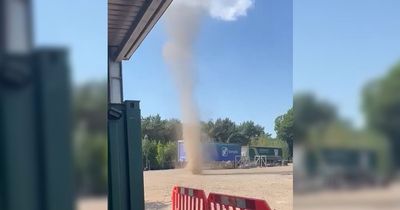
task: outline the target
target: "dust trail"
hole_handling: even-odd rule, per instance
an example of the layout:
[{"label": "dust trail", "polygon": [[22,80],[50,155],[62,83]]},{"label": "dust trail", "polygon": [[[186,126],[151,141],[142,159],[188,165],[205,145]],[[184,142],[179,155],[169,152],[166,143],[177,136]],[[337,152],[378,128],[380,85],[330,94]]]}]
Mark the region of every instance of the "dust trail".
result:
[{"label": "dust trail", "polygon": [[170,68],[171,72],[174,77],[180,96],[180,103],[182,112],[183,134],[184,143],[188,161],[188,168],[195,174],[201,173],[201,163],[200,138],[201,134],[200,129],[198,111],[193,94],[194,88],[194,73],[195,67],[193,57],[193,46],[199,28],[201,12],[197,8],[188,6],[184,4],[175,4],[170,7],[166,20],[167,32],[169,36],[169,41],[165,44],[164,49],[163,56]]},{"label": "dust trail", "polygon": [[175,0],[169,8],[166,14],[166,18],[165,22],[167,30],[168,40],[163,49],[163,56],[174,78],[179,92],[183,126],[183,136],[186,154],[187,154],[188,168],[195,174],[201,173],[202,166],[201,145],[200,141],[201,137],[201,130],[199,120],[198,108],[194,98],[195,76],[195,61],[193,57],[193,49],[197,37],[202,15],[206,12],[212,17],[224,21],[234,21],[240,16],[245,16],[248,10],[253,4],[254,0]]}]

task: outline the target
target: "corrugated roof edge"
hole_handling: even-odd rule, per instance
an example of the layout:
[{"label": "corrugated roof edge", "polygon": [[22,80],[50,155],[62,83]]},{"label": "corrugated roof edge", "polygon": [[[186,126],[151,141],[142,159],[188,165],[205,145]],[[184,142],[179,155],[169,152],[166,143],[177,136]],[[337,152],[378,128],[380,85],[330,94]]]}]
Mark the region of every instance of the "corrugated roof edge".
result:
[{"label": "corrugated roof edge", "polygon": [[151,30],[161,17],[172,2],[172,0],[154,0],[150,2],[150,3],[142,13],[142,15],[135,25],[132,26],[129,32],[123,42],[114,55],[115,61],[129,60],[133,54],[137,49]]}]

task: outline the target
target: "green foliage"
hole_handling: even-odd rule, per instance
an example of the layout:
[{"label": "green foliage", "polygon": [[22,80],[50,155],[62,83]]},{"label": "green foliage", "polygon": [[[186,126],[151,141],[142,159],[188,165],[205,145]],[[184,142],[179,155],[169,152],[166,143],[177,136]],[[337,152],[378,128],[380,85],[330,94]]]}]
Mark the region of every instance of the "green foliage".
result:
[{"label": "green foliage", "polygon": [[300,94],[296,94],[294,97],[294,122],[295,126],[294,132],[294,136],[296,136],[296,143],[301,143],[308,138],[309,133],[311,130],[324,127],[337,119],[336,111],[334,106],[326,102],[317,100],[312,94],[304,93]]},{"label": "green foliage", "polygon": [[177,158],[177,146],[176,142],[169,142],[165,143],[153,141],[146,139],[144,139],[142,145],[145,167],[145,168],[149,170],[166,169],[174,168],[175,163]]},{"label": "green foliage", "polygon": [[76,183],[79,193],[88,194],[103,194],[107,192],[107,149],[106,136],[101,134],[92,134],[88,133],[85,129],[81,129],[74,140],[74,155]]},{"label": "green foliage", "polygon": [[207,135],[210,139],[214,139],[215,138],[213,128],[214,130],[215,125],[213,121],[211,120],[210,120],[206,122],[201,122],[201,124],[202,132]]},{"label": "green foliage", "polygon": [[227,143],[238,143],[242,145],[248,145],[251,139],[265,134],[264,127],[256,124],[252,121],[246,121],[238,125],[234,122],[228,118],[223,119],[219,118],[215,122],[211,120],[202,123],[202,129],[204,133],[208,135],[209,138],[216,142]]},{"label": "green foliage", "polygon": [[167,169],[174,168],[174,165],[177,158],[177,148],[176,143],[170,142],[165,144],[158,143],[157,146],[157,152],[158,152],[157,156],[157,160],[160,167],[160,169]]},{"label": "green foliage", "polygon": [[92,82],[84,84],[75,88],[73,94],[74,137],[74,159],[76,188],[78,193],[87,194],[105,194],[107,191],[107,141],[106,118],[107,109],[106,90],[106,82],[102,81],[100,82]]},{"label": "green foliage", "polygon": [[217,119],[214,124],[213,128],[211,130],[211,136],[209,136],[217,142],[221,142],[224,143],[228,142],[229,137],[235,132],[236,132],[236,124],[228,118],[224,118],[226,119]]},{"label": "green foliage", "polygon": [[[400,62],[391,69],[389,73],[382,78],[377,79],[367,84],[363,92],[363,108],[367,121],[369,127],[383,134],[391,141],[394,154],[396,154],[400,149],[400,96],[399,92],[400,88]],[[400,155],[395,155],[397,167],[400,167]]]},{"label": "green foliage", "polygon": [[261,136],[260,136],[251,140],[249,145],[251,146],[270,147],[282,148],[282,153],[283,159],[288,159],[289,157],[289,150],[288,145],[285,141],[278,139],[273,138],[269,135],[263,135]]},{"label": "green foliage", "polygon": [[106,117],[107,111],[107,98],[106,94],[107,90],[106,81],[93,81],[82,85],[75,88],[73,94],[73,113],[74,125],[79,126],[84,125],[89,133],[102,133],[106,135],[107,131],[107,125]]},{"label": "green foliage", "polygon": [[145,169],[146,168],[150,170],[159,168],[159,166],[157,158],[158,151],[157,144],[155,141],[150,141],[149,139],[145,138],[142,142],[142,150],[144,158],[143,157]]},{"label": "green foliage", "polygon": [[146,137],[150,140],[154,141],[156,140],[165,143],[169,141],[177,140],[182,139],[182,134],[181,123],[179,120],[173,119],[169,120],[161,119],[160,115],[156,115],[154,116],[149,116],[142,119],[142,138]]},{"label": "green foliage", "polygon": [[231,134],[228,139],[227,143],[234,143],[238,144],[247,145],[248,143],[246,136],[245,137],[242,133],[238,132],[235,132]]},{"label": "green foliage", "polygon": [[276,118],[275,123],[275,130],[277,134],[277,138],[282,140],[286,142],[288,144],[289,152],[289,156],[293,158],[293,151],[294,131],[294,119],[293,108],[290,108],[287,113]]},{"label": "green foliage", "polygon": [[246,121],[242,123],[237,127],[238,132],[243,136],[243,140],[241,142],[237,142],[240,143],[243,145],[248,145],[251,140],[251,139],[256,138],[265,134],[264,129],[265,128],[261,126],[256,124],[252,121]]},{"label": "green foliage", "polygon": [[161,168],[165,168],[166,156],[165,149],[165,145],[161,144],[163,143],[158,143],[157,146],[157,154],[156,158],[158,163]]}]

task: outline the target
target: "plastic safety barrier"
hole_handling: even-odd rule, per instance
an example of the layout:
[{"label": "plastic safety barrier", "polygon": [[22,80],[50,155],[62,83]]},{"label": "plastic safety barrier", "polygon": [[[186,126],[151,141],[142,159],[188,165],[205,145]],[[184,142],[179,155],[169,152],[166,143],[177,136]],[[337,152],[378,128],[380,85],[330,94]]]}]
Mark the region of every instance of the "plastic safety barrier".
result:
[{"label": "plastic safety barrier", "polygon": [[225,194],[210,193],[207,199],[208,205],[208,209],[211,210],[238,210],[236,209],[245,210],[271,210],[266,201],[264,200],[248,198],[236,196],[224,195]]},{"label": "plastic safety barrier", "polygon": [[172,201],[172,210],[208,210],[207,202],[207,198],[204,191],[202,190],[190,188],[186,188],[177,186],[175,186],[172,191],[171,199]]}]

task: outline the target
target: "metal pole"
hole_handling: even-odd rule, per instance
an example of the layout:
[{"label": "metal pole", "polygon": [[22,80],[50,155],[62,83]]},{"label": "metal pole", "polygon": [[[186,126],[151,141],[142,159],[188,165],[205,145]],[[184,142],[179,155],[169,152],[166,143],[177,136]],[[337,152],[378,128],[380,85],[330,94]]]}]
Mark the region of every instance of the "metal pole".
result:
[{"label": "metal pole", "polygon": [[13,54],[25,54],[31,52],[32,48],[32,19],[31,0],[2,0],[2,13],[2,30],[3,36],[2,40],[5,47],[5,52]]},{"label": "metal pole", "polygon": [[122,63],[120,62],[115,61],[112,57],[113,53],[116,49],[117,48],[111,48],[109,49],[108,62],[108,102],[111,104],[121,104],[123,100],[122,77]]}]

